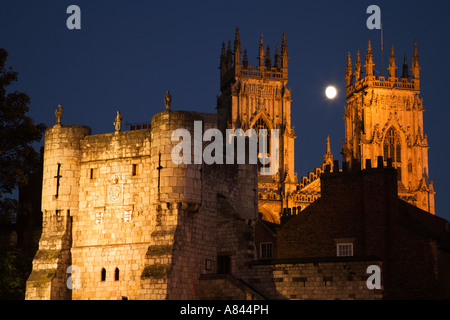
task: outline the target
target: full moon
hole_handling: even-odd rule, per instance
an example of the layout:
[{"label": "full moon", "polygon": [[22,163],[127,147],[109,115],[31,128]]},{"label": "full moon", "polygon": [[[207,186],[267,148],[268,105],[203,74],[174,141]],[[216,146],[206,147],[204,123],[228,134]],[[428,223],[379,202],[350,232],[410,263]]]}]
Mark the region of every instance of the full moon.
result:
[{"label": "full moon", "polygon": [[326,97],[329,99],[334,99],[336,97],[337,93],[337,92],[336,88],[332,86],[328,86],[325,91]]}]

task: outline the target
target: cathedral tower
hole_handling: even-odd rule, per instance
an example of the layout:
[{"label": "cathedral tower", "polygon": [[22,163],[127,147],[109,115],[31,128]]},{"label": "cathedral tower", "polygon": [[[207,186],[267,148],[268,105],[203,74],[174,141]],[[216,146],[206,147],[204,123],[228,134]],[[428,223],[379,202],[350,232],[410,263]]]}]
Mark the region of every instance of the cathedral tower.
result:
[{"label": "cathedral tower", "polygon": [[249,129],[267,129],[270,134],[270,129],[278,129],[280,138],[279,145],[279,170],[274,176],[259,176],[259,195],[270,191],[275,193],[274,203],[267,208],[261,208],[264,214],[273,215],[272,221],[278,220],[278,216],[282,211],[282,197],[296,190],[297,177],[294,168],[294,129],[291,125],[291,90],[287,88],[288,76],[288,47],[285,33],[283,33],[281,47],[277,43],[274,56],[272,60],[269,46],[265,46],[263,34],[260,38],[257,59],[257,66],[250,66],[246,50],[242,53],[239,30],[237,27],[233,49],[229,40],[227,48],[223,42],[220,60],[220,84],[221,94],[217,101],[218,117],[218,126],[220,130],[241,128],[245,131]]},{"label": "cathedral tower", "polygon": [[401,77],[397,78],[397,68],[394,47],[391,48],[387,80],[383,75],[375,76],[371,43],[369,38],[366,55],[365,66],[365,76],[362,76],[360,55],[358,50],[354,71],[353,73],[350,52],[347,59],[346,83],[347,87],[347,105],[345,109],[345,139],[342,152],[344,161],[351,163],[353,158],[358,160],[363,168],[368,158],[375,164],[377,156],[383,156],[385,162],[391,161],[398,172],[399,197],[419,208],[434,214],[434,195],[433,182],[429,180],[428,155],[428,143],[423,126],[423,100],[420,96],[420,70],[417,43],[414,44],[411,73],[410,78],[406,56],[403,64]]}]

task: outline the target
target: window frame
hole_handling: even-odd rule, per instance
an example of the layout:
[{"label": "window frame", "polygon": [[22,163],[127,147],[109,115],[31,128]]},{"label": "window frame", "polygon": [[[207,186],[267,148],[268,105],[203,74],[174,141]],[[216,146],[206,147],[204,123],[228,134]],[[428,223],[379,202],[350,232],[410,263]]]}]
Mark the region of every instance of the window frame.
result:
[{"label": "window frame", "polygon": [[391,158],[393,163],[401,163],[402,161],[401,156],[402,158],[402,147],[400,133],[395,128],[391,126],[386,132],[385,136],[383,140],[383,157],[385,158],[385,162],[389,158]]},{"label": "window frame", "polygon": [[[340,242],[336,243],[336,253],[337,257],[350,257],[354,256],[354,249],[353,242]],[[341,252],[344,253],[348,251],[347,249],[339,250],[342,248],[346,248],[344,247],[349,247],[350,249],[350,254],[341,254]]]},{"label": "window frame", "polygon": [[[261,242],[260,245],[260,259],[273,259],[273,242]],[[269,257],[268,252],[267,248],[270,248],[270,255]],[[265,246],[265,250],[263,250],[263,246]],[[266,254],[263,254],[264,253]]]}]

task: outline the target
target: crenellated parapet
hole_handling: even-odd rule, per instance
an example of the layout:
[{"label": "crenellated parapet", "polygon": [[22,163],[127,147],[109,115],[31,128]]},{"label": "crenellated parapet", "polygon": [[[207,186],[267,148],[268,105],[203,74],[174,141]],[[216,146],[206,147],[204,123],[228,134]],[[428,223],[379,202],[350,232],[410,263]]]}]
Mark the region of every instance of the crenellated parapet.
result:
[{"label": "crenellated parapet", "polygon": [[288,80],[288,48],[285,31],[283,34],[281,49],[281,54],[278,43],[272,60],[269,46],[266,47],[264,43],[263,35],[261,35],[259,44],[257,57],[258,65],[256,66],[249,65],[247,50],[245,48],[242,56],[239,28],[237,28],[236,31],[234,43],[234,49],[232,49],[231,42],[229,40],[227,48],[224,41],[222,44],[222,49],[220,59],[220,76],[221,88],[227,85],[232,78],[239,76],[253,78],[263,78],[283,80]]},{"label": "crenellated parapet", "polygon": [[393,46],[391,47],[391,51],[389,59],[389,67],[387,68],[389,75],[387,79],[383,76],[375,76],[374,71],[374,66],[373,55],[370,38],[368,42],[365,65],[365,75],[363,76],[361,60],[360,55],[358,50],[354,71],[352,67],[352,61],[350,51],[347,56],[346,79],[346,84],[347,98],[367,88],[393,88],[401,90],[407,90],[420,91],[420,71],[419,58],[417,46],[417,42],[415,42],[412,60],[412,77],[409,76],[407,59],[405,54],[401,77],[397,77],[397,69],[396,60]]}]

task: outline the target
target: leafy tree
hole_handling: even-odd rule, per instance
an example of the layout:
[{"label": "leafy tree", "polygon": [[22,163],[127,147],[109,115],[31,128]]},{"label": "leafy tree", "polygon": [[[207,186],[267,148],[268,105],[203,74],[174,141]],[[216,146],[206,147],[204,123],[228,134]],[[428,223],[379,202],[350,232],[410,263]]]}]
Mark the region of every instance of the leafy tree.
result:
[{"label": "leafy tree", "polygon": [[[41,140],[45,128],[44,124],[35,124],[32,118],[26,115],[29,110],[30,99],[27,94],[16,91],[8,93],[6,89],[18,80],[18,73],[5,66],[8,55],[7,51],[0,48],[0,225],[5,225],[13,215],[22,215],[29,211],[26,204],[19,204],[12,194],[18,187],[27,185],[34,172],[40,169],[40,154],[34,150],[32,144]],[[25,286],[31,267],[32,256],[19,247],[2,244],[0,251],[0,299],[24,299]],[[1,232],[9,228],[0,228]]]},{"label": "leafy tree", "polygon": [[26,280],[30,273],[30,267],[31,261],[30,257],[23,253],[21,249],[17,247],[13,247],[0,252],[0,300],[22,300],[25,296]]},{"label": "leafy tree", "polygon": [[45,127],[44,123],[35,125],[33,119],[26,115],[29,110],[30,99],[27,94],[16,91],[8,93],[6,88],[14,83],[18,80],[18,74],[10,67],[7,69],[5,65],[9,53],[4,49],[0,49],[0,218],[4,221],[17,212],[18,204],[16,200],[11,197],[12,192],[20,185],[26,185],[30,176],[39,163],[39,155],[33,148],[32,143],[41,140]]}]

